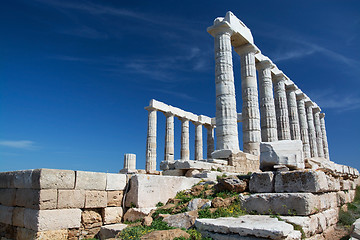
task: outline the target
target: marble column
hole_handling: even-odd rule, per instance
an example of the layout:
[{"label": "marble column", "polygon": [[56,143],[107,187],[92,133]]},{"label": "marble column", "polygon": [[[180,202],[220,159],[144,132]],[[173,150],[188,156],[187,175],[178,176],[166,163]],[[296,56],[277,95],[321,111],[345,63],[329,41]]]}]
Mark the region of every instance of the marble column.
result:
[{"label": "marble column", "polygon": [[320,113],[320,122],[322,134],[323,145],[324,153],[324,157],[329,160],[330,160],[329,157],[329,152],[327,136],[326,132],[325,123],[325,113]]},{"label": "marble column", "polygon": [[210,159],[212,158],[211,154],[214,150],[214,127],[211,125],[205,125],[205,127],[207,130],[207,158]]},{"label": "marble column", "polygon": [[250,44],[246,44],[236,48],[236,52],[240,55],[241,67],[241,77],[242,99],[242,120],[243,142],[243,151],[255,155],[260,155],[261,130],[260,125],[260,116],[258,98],[258,91],[256,74],[255,57],[255,53],[260,51],[254,46]]},{"label": "marble column", "polygon": [[202,124],[197,122],[194,123],[195,127],[195,160],[202,160],[203,158],[203,145],[202,128]]},{"label": "marble column", "polygon": [[219,150],[229,149],[227,150],[239,151],[237,116],[235,92],[233,69],[232,54],[231,36],[233,32],[228,23],[224,22],[225,23],[216,23],[207,30],[214,37],[215,41],[214,45],[215,51],[215,73],[216,95],[216,149]]},{"label": "marble column", "polygon": [[298,113],[299,119],[300,131],[301,139],[303,143],[303,147],[304,157],[306,158],[310,158],[311,156],[308,131],[309,132],[308,128],[307,117],[305,107],[305,95],[302,93],[300,93],[296,95],[297,99]]},{"label": "marble column", "polygon": [[136,169],[136,155],[134,154],[125,154],[124,157],[124,165],[123,169],[129,170],[131,171],[135,171]]},{"label": "marble column", "polygon": [[313,108],[314,120],[315,129],[316,135],[316,139],[317,147],[318,157],[324,157],[324,153],[323,144],[322,134],[320,122],[320,118],[319,113],[320,115],[320,110],[317,106],[316,108]]},{"label": "marble column", "polygon": [[288,109],[287,102],[285,86],[285,81],[286,81],[285,77],[282,73],[277,75],[273,78],[274,82],[274,88],[275,106],[277,123],[278,137],[279,140],[291,140],[289,121]]},{"label": "marble column", "polygon": [[169,161],[175,160],[174,159],[174,114],[170,112],[165,113],[164,114],[166,117],[166,124],[165,141],[165,145],[164,160]]},{"label": "marble column", "polygon": [[289,120],[290,132],[292,141],[293,140],[301,140],[299,123],[298,109],[297,104],[295,90],[296,92],[297,88],[294,84],[290,84],[292,85],[286,86],[287,100],[288,106]]},{"label": "marble column", "polygon": [[146,156],[146,171],[149,172],[156,171],[156,145],[157,145],[156,141],[156,137],[157,129],[156,131],[157,125],[157,110],[151,107],[147,107],[144,109],[148,110],[148,130],[147,135]]},{"label": "marble column", "polygon": [[273,95],[273,87],[271,73],[271,68],[274,66],[270,60],[264,60],[256,65],[257,70],[259,75],[259,82],[260,104],[260,111],[261,133],[261,138],[263,142],[272,142],[278,140],[276,119],[275,106]]},{"label": "marble column", "polygon": [[309,133],[309,139],[310,147],[311,157],[318,157],[317,145],[315,128],[314,124],[313,111],[313,103],[310,101],[306,101],[308,102],[305,102],[307,117]]},{"label": "marble column", "polygon": [[184,118],[179,118],[179,119],[181,122],[181,151],[180,156],[181,160],[188,160],[190,159],[189,140],[189,120]]}]

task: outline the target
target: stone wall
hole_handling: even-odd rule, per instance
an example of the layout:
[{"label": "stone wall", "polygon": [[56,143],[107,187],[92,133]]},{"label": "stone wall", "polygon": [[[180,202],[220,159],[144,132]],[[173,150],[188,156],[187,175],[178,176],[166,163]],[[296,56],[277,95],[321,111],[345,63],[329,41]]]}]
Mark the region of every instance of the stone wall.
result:
[{"label": "stone wall", "polygon": [[124,174],[117,174],[77,171],[65,170],[40,169],[23,171],[5,172],[0,173],[0,238],[3,237],[10,239],[26,240],[31,239],[68,239],[89,238],[93,237],[100,231],[100,227],[105,224],[120,223],[123,215],[122,203],[123,193],[127,183],[127,176]]}]

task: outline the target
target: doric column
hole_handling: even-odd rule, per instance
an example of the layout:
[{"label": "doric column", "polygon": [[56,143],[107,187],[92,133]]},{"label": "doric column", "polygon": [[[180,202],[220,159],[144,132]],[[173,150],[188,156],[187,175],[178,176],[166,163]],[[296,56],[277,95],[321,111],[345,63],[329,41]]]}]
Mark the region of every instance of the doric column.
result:
[{"label": "doric column", "polygon": [[278,140],[276,119],[275,106],[273,94],[273,87],[271,73],[271,69],[273,65],[269,58],[255,65],[258,71],[259,77],[259,82],[260,104],[260,110],[261,134],[261,138],[263,142],[272,142]]},{"label": "doric column", "polygon": [[286,86],[288,108],[289,116],[289,122],[291,137],[292,140],[301,140],[299,123],[298,109],[297,104],[295,91],[297,90],[296,86],[294,84],[290,84],[292,85]]},{"label": "doric column", "polygon": [[305,95],[302,93],[300,93],[296,95],[297,99],[298,112],[299,118],[300,131],[301,139],[303,143],[303,149],[305,158],[310,158],[311,156],[308,131],[309,132],[308,128],[307,117],[305,107]]},{"label": "doric column", "polygon": [[258,93],[256,73],[255,60],[255,53],[260,51],[254,46],[250,44],[246,44],[239,47],[234,50],[240,55],[241,65],[241,76],[242,98],[242,120],[243,142],[243,150],[244,152],[256,155],[260,155],[261,130],[260,125],[260,116],[258,100]]},{"label": "doric column", "polygon": [[180,156],[181,154],[181,160],[188,160],[190,159],[189,140],[189,120],[184,118],[179,118],[179,119],[181,122],[181,151]]},{"label": "doric column", "polygon": [[288,110],[286,94],[285,87],[285,76],[281,73],[280,73],[273,78],[274,82],[274,88],[275,106],[277,123],[278,137],[279,140],[291,140],[289,122]]},{"label": "doric column", "polygon": [[169,161],[174,160],[174,114],[170,112],[165,113],[164,114],[166,117],[166,124],[165,141],[165,145],[164,160]]},{"label": "doric column", "polygon": [[136,155],[134,154],[125,154],[124,157],[124,169],[132,171],[135,171],[136,169]]},{"label": "doric column", "polygon": [[323,144],[324,152],[324,157],[329,160],[330,160],[329,157],[329,151],[327,137],[325,125],[325,113],[320,113],[320,123],[321,127]]},{"label": "doric column", "polygon": [[208,32],[214,37],[215,41],[214,48],[215,46],[215,73],[216,95],[216,150],[222,150],[227,149],[235,151],[239,150],[236,103],[233,70],[232,55],[231,36],[233,32],[230,26],[227,22],[215,22],[213,26],[208,29]]},{"label": "doric column", "polygon": [[317,147],[318,157],[324,157],[323,141],[321,127],[320,122],[320,118],[319,113],[320,115],[320,110],[317,106],[316,108],[313,108],[314,120],[315,129],[316,135],[316,139]]},{"label": "doric column", "polygon": [[308,102],[305,102],[307,117],[309,133],[309,139],[310,147],[311,157],[318,157],[316,137],[313,114],[313,103],[310,101],[306,101]]},{"label": "doric column", "polygon": [[202,124],[197,122],[194,122],[195,128],[195,160],[199,160],[203,159],[203,145],[202,128]]},{"label": "doric column", "polygon": [[156,171],[156,145],[157,145],[156,141],[156,137],[157,117],[157,110],[151,107],[147,107],[144,109],[148,110],[148,130],[147,135],[146,156],[146,171],[149,172]]},{"label": "doric column", "polygon": [[214,127],[211,125],[205,125],[205,127],[207,130],[207,158],[209,159],[213,158],[211,156],[211,154],[214,150]]}]

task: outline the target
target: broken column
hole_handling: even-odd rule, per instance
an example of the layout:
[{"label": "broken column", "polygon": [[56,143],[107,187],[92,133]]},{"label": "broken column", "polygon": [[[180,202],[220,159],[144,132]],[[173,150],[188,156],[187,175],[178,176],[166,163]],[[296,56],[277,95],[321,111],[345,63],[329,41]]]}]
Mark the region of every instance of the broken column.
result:
[{"label": "broken column", "polygon": [[174,159],[174,114],[170,112],[165,113],[164,114],[166,117],[166,124],[165,141],[165,145],[164,160],[169,161],[175,160]]},{"label": "broken column", "polygon": [[316,136],[315,128],[314,124],[313,113],[313,108],[314,104],[310,101],[306,101],[308,102],[305,102],[307,118],[309,134],[309,139],[310,147],[311,157],[318,157],[317,147]]},{"label": "broken column", "polygon": [[314,121],[316,136],[317,149],[318,153],[318,157],[324,157],[324,153],[323,144],[322,134],[320,122],[320,116],[319,118],[320,111],[319,107],[315,107],[317,108],[313,108],[314,117]]},{"label": "broken column", "polygon": [[288,110],[286,94],[285,89],[285,81],[286,79],[283,73],[281,73],[274,76],[274,89],[275,105],[277,124],[278,136],[279,140],[291,140],[289,122]]},{"label": "broken column", "polygon": [[291,84],[287,86],[286,85],[287,94],[288,108],[289,116],[289,120],[291,139],[294,140],[300,140],[301,138],[300,134],[299,121],[298,111],[295,92],[297,88],[295,84]]},{"label": "broken column", "polygon": [[154,108],[149,106],[149,107],[144,108],[148,111],[148,130],[147,135],[146,156],[146,167],[145,167],[147,172],[151,172],[156,171],[156,137],[157,117],[157,110]]},{"label": "broken column", "polygon": [[311,156],[309,140],[307,118],[305,107],[305,95],[302,93],[300,93],[296,95],[297,99],[298,112],[300,129],[301,141],[302,139],[304,156],[306,158],[310,158]]},{"label": "broken column", "polygon": [[236,48],[236,52],[240,55],[241,65],[241,76],[242,98],[243,103],[242,106],[242,117],[243,139],[243,150],[244,152],[256,155],[260,155],[261,130],[260,127],[260,116],[258,100],[258,93],[256,73],[255,60],[255,53],[258,53],[260,51],[254,45],[250,44],[246,44]]},{"label": "broken column", "polygon": [[124,154],[124,166],[122,170],[120,170],[120,173],[135,173],[136,171],[136,154]]},{"label": "broken column", "polygon": [[208,28],[208,32],[214,37],[215,41],[214,45],[215,51],[215,73],[216,95],[216,128],[217,126],[216,135],[216,150],[224,150],[239,151],[239,149],[237,119],[235,92],[232,57],[231,34],[232,36],[233,31],[228,23],[221,18],[217,18],[214,22],[214,25]]},{"label": "broken column", "polygon": [[320,122],[322,134],[323,145],[324,151],[324,157],[329,160],[330,160],[329,157],[329,151],[327,137],[325,125],[325,119],[324,121],[325,115],[325,113],[320,113]]},{"label": "broken column", "polygon": [[202,124],[197,122],[194,122],[195,128],[195,160],[199,160],[203,159],[203,146],[202,129]]},{"label": "broken column", "polygon": [[185,118],[179,118],[179,119],[181,122],[181,151],[180,156],[181,154],[181,160],[188,160],[190,159],[189,140],[189,120]]},{"label": "broken column", "polygon": [[261,136],[262,142],[272,142],[278,140],[275,107],[273,95],[273,87],[271,73],[271,69],[273,65],[270,59],[267,58],[256,65],[258,71],[259,77],[260,106],[261,126]]}]

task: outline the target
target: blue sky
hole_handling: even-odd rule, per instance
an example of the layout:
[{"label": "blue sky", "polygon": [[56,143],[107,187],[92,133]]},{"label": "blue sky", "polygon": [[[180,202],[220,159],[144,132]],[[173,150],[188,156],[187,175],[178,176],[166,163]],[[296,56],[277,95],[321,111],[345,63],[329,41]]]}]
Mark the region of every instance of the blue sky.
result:
[{"label": "blue sky", "polygon": [[[360,123],[360,0],[278,1],[111,1],[7,0],[2,2],[0,16],[0,171],[40,168],[52,168],[112,172],[117,172],[123,167],[123,154],[128,153],[137,153],[137,167],[144,169],[147,122],[147,112],[144,108],[152,98],[195,113],[213,117],[215,113],[215,97],[213,39],[206,31],[216,17],[223,16],[230,10],[251,29],[256,45],[313,100],[318,103],[325,113],[331,160],[360,169]],[[165,124],[165,117],[158,113],[158,164],[163,157]],[[237,108],[241,113],[240,69],[239,56],[233,55],[237,97]],[[180,122],[175,120],[175,158],[180,156]],[[191,155],[193,159],[194,126],[190,123]]]}]

